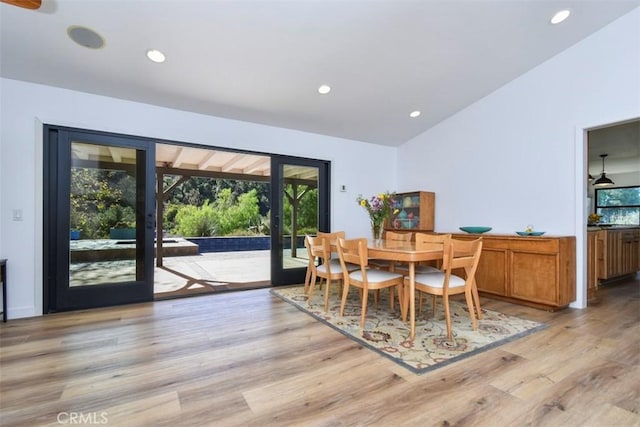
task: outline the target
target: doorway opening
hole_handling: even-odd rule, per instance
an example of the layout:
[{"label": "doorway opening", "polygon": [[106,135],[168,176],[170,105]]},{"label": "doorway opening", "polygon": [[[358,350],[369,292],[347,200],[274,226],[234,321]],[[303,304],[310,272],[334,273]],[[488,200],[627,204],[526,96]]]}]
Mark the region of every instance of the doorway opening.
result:
[{"label": "doorway opening", "polygon": [[[160,299],[232,290],[250,289],[301,282],[308,263],[303,236],[328,227],[328,163],[319,160],[231,151],[208,147],[158,143],[156,147],[156,213],[158,234],[162,230],[163,240],[157,240],[155,266],[155,298]],[[172,245],[190,246],[192,253],[173,256]]]},{"label": "doorway opening", "polygon": [[271,273],[269,263],[269,233],[268,214],[270,210],[270,156],[164,143],[156,143],[156,227],[163,240],[157,239],[155,265],[154,292],[156,299],[170,298],[231,290],[248,289],[271,286]]},{"label": "doorway opening", "polygon": [[[634,236],[637,232],[627,228],[636,228],[640,226],[638,219],[638,186],[640,178],[640,121],[637,117],[630,120],[606,124],[585,129],[583,142],[586,174],[586,189],[582,194],[581,200],[585,201],[583,220],[586,227],[586,238],[583,251],[586,268],[586,283],[585,296],[586,306],[600,304],[599,287],[612,286],[629,279],[637,281],[640,268],[638,253],[640,245]],[[632,236],[628,239],[627,232]],[[606,171],[604,160],[606,156]]]},{"label": "doorway opening", "polygon": [[[329,229],[328,161],[237,151],[58,127],[45,126],[45,183],[45,312],[77,309],[131,302],[125,294],[112,303],[107,296],[119,295],[124,284],[145,289],[143,300],[161,299],[303,282],[308,261],[302,238],[306,234]],[[80,289],[88,294],[83,297],[73,297],[81,294]],[[74,304],[68,304],[64,299],[74,299]]]}]

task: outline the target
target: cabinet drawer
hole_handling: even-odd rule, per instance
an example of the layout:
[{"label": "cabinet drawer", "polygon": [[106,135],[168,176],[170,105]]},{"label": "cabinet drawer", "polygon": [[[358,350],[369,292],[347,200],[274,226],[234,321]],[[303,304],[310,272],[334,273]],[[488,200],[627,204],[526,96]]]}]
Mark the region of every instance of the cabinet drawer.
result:
[{"label": "cabinet drawer", "polygon": [[[499,250],[507,250],[509,247],[509,240],[507,239],[502,239],[490,238],[492,239],[483,238],[483,248]],[[474,239],[478,239],[478,236],[475,236]]]},{"label": "cabinet drawer", "polygon": [[540,253],[557,253],[559,250],[559,239],[541,239],[529,238],[527,239],[515,240],[515,239],[510,242],[509,249],[516,251],[533,252]]}]

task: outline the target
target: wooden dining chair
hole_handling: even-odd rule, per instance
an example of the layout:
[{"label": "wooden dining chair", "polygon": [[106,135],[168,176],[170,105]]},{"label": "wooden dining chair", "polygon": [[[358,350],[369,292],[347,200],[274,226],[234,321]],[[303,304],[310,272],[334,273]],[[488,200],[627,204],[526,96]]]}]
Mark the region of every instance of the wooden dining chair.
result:
[{"label": "wooden dining chair", "polygon": [[[316,233],[316,237],[321,237],[329,239],[330,243],[331,251],[331,258],[335,258],[337,261],[337,239],[346,237],[345,231],[329,232],[323,232],[319,231]],[[317,260],[309,257],[309,262],[306,273],[304,285],[304,290],[305,294],[307,293],[310,285],[311,274]],[[315,264],[312,266],[311,264]]]},{"label": "wooden dining chair", "polygon": [[[429,250],[433,249],[445,252],[445,246],[447,249],[451,238],[451,234],[442,234],[424,233],[416,232],[415,237],[416,249],[420,249]],[[442,260],[439,260],[439,266],[420,264],[415,265],[414,270],[415,274],[426,273],[441,272],[442,264]],[[408,265],[397,266],[396,271],[407,276],[409,273]],[[418,313],[421,313],[423,304],[423,297],[424,293],[419,293],[418,306]],[[432,302],[433,312],[435,316],[437,300],[436,302],[436,295],[433,295]]]},{"label": "wooden dining chair", "polygon": [[[448,340],[452,340],[452,333],[449,300],[449,296],[464,293],[472,323],[473,330],[477,330],[477,319],[481,319],[481,311],[475,279],[475,275],[482,250],[482,238],[471,241],[452,239],[444,243],[444,253],[442,271],[436,271],[415,274],[415,287],[416,291],[442,297],[444,308]],[[464,268],[465,278],[452,274],[452,270]],[[405,286],[409,286],[408,278],[405,278]]]},{"label": "wooden dining chair", "polygon": [[[315,261],[310,264],[311,270],[311,275],[309,288],[307,293],[308,297],[308,306],[311,306],[314,289],[318,278],[322,281],[323,278],[326,283],[324,301],[324,309],[327,313],[328,308],[331,283],[336,280],[343,281],[343,274],[342,265],[339,259],[335,258],[331,258],[330,242],[328,238],[320,237],[314,237],[307,235],[305,238],[305,245],[307,249],[309,258]],[[353,271],[359,268],[352,264],[346,264],[347,271]]]},{"label": "wooden dining chair", "polygon": [[[338,251],[343,273],[343,291],[340,311],[340,315],[344,316],[344,310],[349,291],[350,286],[354,286],[361,289],[361,296],[362,302],[360,327],[364,329],[365,323],[369,290],[377,290],[385,288],[394,288],[398,290],[398,294],[401,301],[401,295],[403,284],[403,277],[401,274],[388,271],[369,268],[368,263],[368,256],[367,239],[363,238],[349,240],[340,238],[338,241]],[[348,271],[348,264],[358,265],[358,269],[354,271]],[[394,305],[394,298],[390,298],[390,307],[393,311]]]},{"label": "wooden dining chair", "polygon": [[[423,249],[427,250],[434,249],[443,251],[445,246],[451,238],[451,234],[443,234],[423,233],[417,232],[415,235],[415,239],[416,249]],[[414,270],[416,274],[421,273],[428,273],[442,271],[442,263],[440,260],[438,267],[426,264],[417,264]],[[396,271],[401,272],[406,275],[408,272],[408,266],[404,265],[396,266]]]}]

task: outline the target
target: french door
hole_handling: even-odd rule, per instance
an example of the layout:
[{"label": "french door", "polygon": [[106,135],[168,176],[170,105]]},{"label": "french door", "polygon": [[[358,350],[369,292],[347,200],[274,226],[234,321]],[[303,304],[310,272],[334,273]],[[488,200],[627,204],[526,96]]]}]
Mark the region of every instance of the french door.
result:
[{"label": "french door", "polygon": [[145,139],[59,127],[45,126],[45,171],[44,254],[45,266],[44,313],[89,308],[153,300],[153,271],[155,212],[155,159],[153,142]]},{"label": "french door", "polygon": [[318,160],[287,157],[273,155],[271,164],[271,281],[273,285],[303,283],[308,261],[304,240],[305,233],[318,231],[329,231],[329,162]]}]

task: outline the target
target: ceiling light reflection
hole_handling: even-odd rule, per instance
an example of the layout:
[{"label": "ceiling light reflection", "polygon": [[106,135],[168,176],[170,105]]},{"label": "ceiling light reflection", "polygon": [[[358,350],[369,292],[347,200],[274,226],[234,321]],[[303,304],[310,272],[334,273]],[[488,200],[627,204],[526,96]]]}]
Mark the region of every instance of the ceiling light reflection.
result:
[{"label": "ceiling light reflection", "polygon": [[150,49],[146,52],[146,56],[152,61],[157,63],[161,63],[165,61],[166,59],[165,55],[160,51],[155,49]]},{"label": "ceiling light reflection", "polygon": [[570,11],[568,10],[561,10],[556,13],[551,19],[551,24],[557,24],[563,22],[570,15]]}]

